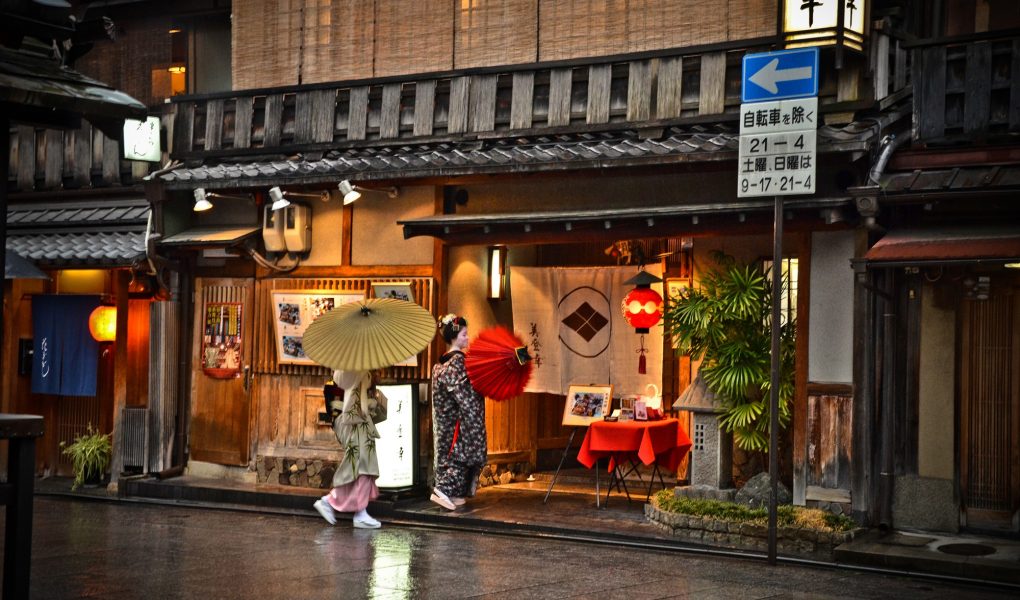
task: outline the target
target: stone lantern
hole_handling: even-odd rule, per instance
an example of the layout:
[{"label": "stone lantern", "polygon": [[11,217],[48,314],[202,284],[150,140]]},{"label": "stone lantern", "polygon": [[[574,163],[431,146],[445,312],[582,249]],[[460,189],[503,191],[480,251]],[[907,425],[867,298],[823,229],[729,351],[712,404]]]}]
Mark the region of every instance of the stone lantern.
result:
[{"label": "stone lantern", "polygon": [[690,453],[689,474],[691,486],[677,487],[677,495],[730,500],[735,490],[732,489],[732,435],[723,430],[717,418],[719,406],[714,394],[710,391],[699,374],[672,406],[674,410],[690,412],[692,448]]}]

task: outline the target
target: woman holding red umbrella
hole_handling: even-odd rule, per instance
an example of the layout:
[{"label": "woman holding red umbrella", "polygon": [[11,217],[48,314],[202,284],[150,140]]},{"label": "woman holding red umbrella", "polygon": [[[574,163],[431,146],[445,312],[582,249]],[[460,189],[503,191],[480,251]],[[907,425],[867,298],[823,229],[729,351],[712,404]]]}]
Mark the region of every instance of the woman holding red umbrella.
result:
[{"label": "woman holding red umbrella", "polygon": [[435,485],[430,500],[451,511],[464,504],[464,498],[474,495],[478,479],[487,458],[487,439],[485,423],[485,399],[472,387],[465,365],[465,351],[469,344],[467,320],[454,314],[448,314],[438,321],[440,334],[449,348],[432,371],[433,424],[435,465]]}]

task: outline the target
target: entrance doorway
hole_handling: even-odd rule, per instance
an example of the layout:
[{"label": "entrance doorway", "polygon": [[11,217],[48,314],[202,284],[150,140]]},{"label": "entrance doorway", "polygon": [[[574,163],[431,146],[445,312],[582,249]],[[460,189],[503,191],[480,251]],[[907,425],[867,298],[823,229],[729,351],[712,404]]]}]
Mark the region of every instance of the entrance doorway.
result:
[{"label": "entrance doorway", "polygon": [[1020,531],[1020,277],[1012,275],[1004,282],[1000,272],[986,282],[974,277],[980,287],[988,284],[987,290],[979,290],[963,301],[961,308],[960,385],[960,457],[961,525],[968,528],[997,531]]}]

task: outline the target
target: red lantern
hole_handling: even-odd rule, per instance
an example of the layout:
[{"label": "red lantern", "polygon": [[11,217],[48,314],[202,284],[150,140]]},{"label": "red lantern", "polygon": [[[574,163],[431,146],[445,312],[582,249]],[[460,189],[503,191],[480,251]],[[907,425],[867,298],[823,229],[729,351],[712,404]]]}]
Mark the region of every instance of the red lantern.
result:
[{"label": "red lantern", "polygon": [[629,292],[623,301],[623,307],[624,315],[630,325],[635,327],[637,333],[648,333],[650,328],[659,323],[662,315],[663,301],[661,295],[649,287],[637,287]]},{"label": "red lantern", "polygon": [[[661,295],[650,287],[651,283],[661,282],[661,279],[642,270],[634,277],[624,283],[637,285],[625,297],[622,304],[623,314],[629,324],[635,328],[636,333],[641,334],[648,333],[651,327],[659,323],[662,315],[663,301]],[[638,371],[641,375],[646,373],[646,355],[647,350],[644,346],[642,334],[641,341],[641,346],[638,351],[639,357]]]}]

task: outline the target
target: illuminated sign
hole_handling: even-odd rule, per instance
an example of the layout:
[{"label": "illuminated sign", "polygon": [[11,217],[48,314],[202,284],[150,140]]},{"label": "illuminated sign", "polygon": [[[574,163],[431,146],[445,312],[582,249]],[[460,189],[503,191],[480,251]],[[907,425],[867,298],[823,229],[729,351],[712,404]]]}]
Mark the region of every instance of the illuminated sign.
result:
[{"label": "illuminated sign", "polygon": [[809,46],[842,46],[859,51],[863,51],[866,0],[783,0],[783,24],[784,44],[786,48],[793,48]]},{"label": "illuminated sign", "polygon": [[132,119],[125,119],[123,134],[124,159],[133,160],[155,162],[160,162],[161,158],[160,135],[160,121],[158,117],[150,116],[144,122]]},{"label": "illuminated sign", "polygon": [[380,474],[376,483],[379,488],[399,488],[410,487],[415,483],[414,473],[417,431],[414,416],[414,384],[403,384],[399,385],[379,385],[378,387],[387,398],[387,419],[376,426],[380,436],[376,443]]}]

